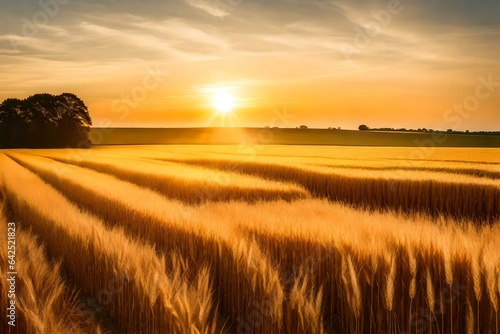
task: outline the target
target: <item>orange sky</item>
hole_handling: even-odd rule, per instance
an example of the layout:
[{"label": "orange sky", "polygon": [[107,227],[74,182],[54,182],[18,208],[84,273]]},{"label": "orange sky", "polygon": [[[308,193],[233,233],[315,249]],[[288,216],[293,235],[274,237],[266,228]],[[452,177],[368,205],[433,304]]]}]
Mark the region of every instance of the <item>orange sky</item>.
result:
[{"label": "orange sky", "polygon": [[[87,103],[96,126],[136,126],[189,127],[228,125],[245,126],[295,126],[356,128],[361,122],[373,127],[391,127],[486,130],[500,130],[500,6],[498,1],[468,2],[365,1],[279,0],[271,2],[243,0],[233,0],[117,1],[94,2],[46,0],[51,6],[45,7],[26,1],[3,4],[0,16],[0,100],[10,97],[23,98],[38,92],[60,93],[66,91],[75,93]],[[234,113],[223,121],[221,115],[215,115],[211,96],[218,91],[228,91],[237,98]],[[276,123],[276,112],[289,115]]]}]

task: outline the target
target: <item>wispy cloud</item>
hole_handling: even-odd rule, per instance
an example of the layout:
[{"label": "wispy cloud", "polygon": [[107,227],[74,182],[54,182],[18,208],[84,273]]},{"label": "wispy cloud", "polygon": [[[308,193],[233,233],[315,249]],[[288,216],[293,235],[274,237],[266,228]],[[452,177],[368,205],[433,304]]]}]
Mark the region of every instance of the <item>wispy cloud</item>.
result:
[{"label": "wispy cloud", "polygon": [[[388,97],[409,96],[401,103],[401,108],[413,109],[405,101],[414,98],[432,111],[435,105],[451,97],[459,96],[477,76],[498,67],[500,56],[500,2],[493,0],[478,1],[400,1],[404,10],[371,36],[369,43],[352,54],[353,66],[345,58],[341,45],[348,44],[356,46],[357,35],[364,31],[367,23],[374,20],[373,13],[387,10],[388,0],[327,1],[323,0],[251,0],[94,1],[72,0],[45,24],[34,23],[37,33],[28,35],[23,33],[24,18],[31,20],[34,14],[42,10],[36,2],[22,1],[3,1],[0,16],[0,100],[16,92],[27,94],[48,89],[77,88],[88,93],[88,98],[109,101],[130,90],[129,85],[140,79],[147,64],[160,64],[170,71],[168,86],[150,99],[187,110],[195,101],[193,90],[224,83],[256,94],[251,101],[293,101],[316,101],[325,110],[364,109],[364,100],[353,100],[360,96],[369,96],[380,109],[394,102]],[[339,101],[349,101],[352,105],[339,105]],[[104,107],[100,112],[106,114]]]},{"label": "wispy cloud", "polygon": [[232,6],[227,3],[225,3],[221,0],[184,0],[186,3],[194,8],[200,9],[213,16],[219,17],[223,17],[229,15],[232,8]]}]

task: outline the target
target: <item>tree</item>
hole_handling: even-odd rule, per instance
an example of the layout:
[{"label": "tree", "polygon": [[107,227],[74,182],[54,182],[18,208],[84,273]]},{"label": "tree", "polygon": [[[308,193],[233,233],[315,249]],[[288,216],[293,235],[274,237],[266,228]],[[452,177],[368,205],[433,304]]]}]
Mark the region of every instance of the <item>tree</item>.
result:
[{"label": "tree", "polygon": [[57,109],[59,118],[59,122],[62,135],[66,139],[70,146],[89,145],[88,138],[88,133],[92,124],[92,121],[87,108],[83,101],[74,94],[64,93],[57,97]]},{"label": "tree", "polygon": [[23,139],[19,136],[24,132],[25,132],[28,126],[27,121],[24,116],[22,105],[23,104],[21,100],[12,98],[9,98],[3,102],[0,106],[0,147],[17,147],[12,145],[7,145],[10,143],[20,142]]},{"label": "tree", "polygon": [[24,100],[14,99],[8,99],[0,104],[0,129],[2,130],[0,140],[0,147],[90,147],[90,142],[87,137],[92,121],[87,108],[83,101],[74,94],[64,93],[57,96],[49,94],[38,94],[30,96]]},{"label": "tree", "polygon": [[302,125],[298,128],[303,129],[307,129],[309,128],[305,125]]},{"label": "tree", "polygon": [[361,131],[365,131],[369,130],[369,127],[368,126],[363,124],[364,125],[361,125],[357,128]]}]

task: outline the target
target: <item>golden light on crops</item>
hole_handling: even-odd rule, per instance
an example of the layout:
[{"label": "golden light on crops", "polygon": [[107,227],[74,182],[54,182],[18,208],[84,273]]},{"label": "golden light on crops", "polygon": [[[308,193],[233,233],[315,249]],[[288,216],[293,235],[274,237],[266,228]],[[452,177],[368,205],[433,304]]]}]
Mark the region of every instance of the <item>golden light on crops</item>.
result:
[{"label": "golden light on crops", "polygon": [[[71,309],[76,315],[61,311],[74,297],[71,289],[78,288],[96,300],[109,281],[123,280],[124,275],[132,288],[111,294],[102,306],[115,320],[120,332],[171,333],[223,333],[225,328],[238,327],[240,319],[246,319],[249,307],[267,301],[258,327],[244,326],[256,334],[279,333],[329,333],[338,328],[341,333],[396,333],[400,328],[413,329],[412,317],[418,305],[425,305],[425,312],[434,316],[439,311],[439,321],[429,321],[427,333],[499,333],[500,321],[499,255],[498,250],[500,189],[498,185],[498,149],[435,148],[440,160],[428,159],[423,166],[402,166],[398,157],[411,154],[415,148],[299,146],[281,145],[252,146],[249,156],[247,144],[237,147],[233,145],[188,145],[101,147],[88,156],[70,157],[70,150],[0,151],[0,234],[8,235],[7,213],[20,222],[17,265],[19,275],[20,319],[27,319],[22,332],[42,323],[49,333],[98,333],[101,324],[85,318],[86,309]],[[64,273],[36,246],[40,244],[52,254],[59,254],[67,267]],[[207,140],[217,136],[239,135],[239,128],[205,134]],[[9,291],[7,275],[0,271],[0,290]],[[242,98],[237,103],[243,114],[245,92],[227,90]],[[8,253],[0,251],[0,263],[8,263]],[[75,332],[73,322],[90,325]],[[0,238],[0,249],[7,249],[7,238]],[[442,301],[453,289],[456,299]],[[7,294],[0,294],[0,305],[8,302]],[[230,119],[234,114],[213,113],[223,118]],[[29,302],[29,296],[37,296],[37,303]],[[142,318],[132,316],[144,311]]]}]

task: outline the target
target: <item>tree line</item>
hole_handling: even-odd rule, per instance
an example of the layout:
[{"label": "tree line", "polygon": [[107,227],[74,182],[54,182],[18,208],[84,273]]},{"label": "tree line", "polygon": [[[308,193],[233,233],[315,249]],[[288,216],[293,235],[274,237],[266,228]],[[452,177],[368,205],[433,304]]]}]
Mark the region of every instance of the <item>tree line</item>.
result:
[{"label": "tree line", "polygon": [[363,131],[383,131],[388,132],[386,131],[409,132],[413,132],[436,133],[447,133],[460,134],[483,135],[500,135],[500,131],[471,131],[467,130],[463,131],[448,129],[446,131],[423,128],[414,129],[398,128],[391,128],[387,127],[379,128],[371,128],[364,124],[363,124],[358,127],[358,130]]},{"label": "tree line", "polygon": [[70,93],[64,93],[60,95],[42,94],[35,94],[23,100],[15,98],[9,98],[0,103],[0,148],[41,148],[78,147],[83,148],[90,147],[91,143],[88,139],[88,135],[92,121],[87,107],[83,101],[75,95]]}]

